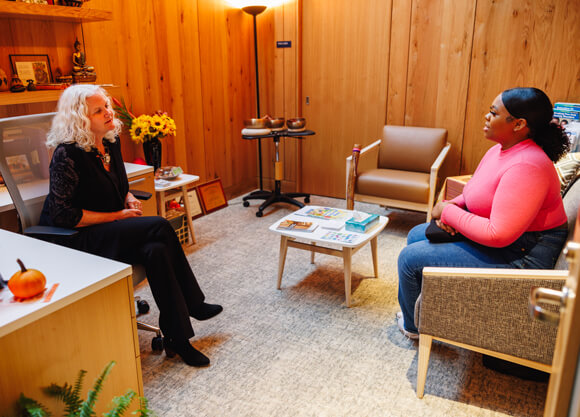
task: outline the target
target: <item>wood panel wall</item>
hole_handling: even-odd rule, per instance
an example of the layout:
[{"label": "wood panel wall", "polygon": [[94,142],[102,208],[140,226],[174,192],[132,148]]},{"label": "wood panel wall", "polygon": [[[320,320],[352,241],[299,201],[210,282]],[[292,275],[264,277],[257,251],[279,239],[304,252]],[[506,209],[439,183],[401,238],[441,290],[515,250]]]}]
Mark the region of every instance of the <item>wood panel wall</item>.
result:
[{"label": "wood panel wall", "polygon": [[[199,175],[202,182],[220,177],[228,195],[236,195],[256,186],[256,157],[254,144],[240,138],[244,119],[252,116],[255,101],[252,24],[252,17],[226,3],[209,0],[149,1],[112,2],[108,0],[92,0],[91,6],[112,7],[114,23],[83,24],[88,50],[94,51],[102,66],[109,66],[110,52],[102,47],[103,37],[115,45],[118,72],[111,75],[116,83],[124,85],[127,99],[137,113],[152,112],[158,109],[166,111],[176,120],[178,131],[176,137],[164,139],[164,163],[179,165],[187,172]],[[142,150],[132,145],[131,149],[134,155],[140,155]]]},{"label": "wood panel wall", "polygon": [[[151,113],[159,109],[165,111],[176,120],[177,136],[163,139],[163,163],[173,165],[179,165],[187,172],[199,175],[202,182],[220,177],[228,196],[236,195],[257,187],[257,160],[255,143],[242,140],[240,134],[244,119],[255,115],[255,101],[252,18],[224,1],[202,0],[181,0],[166,2],[154,0],[128,1],[93,0],[82,7],[112,10],[113,21],[95,22],[80,24],[30,20],[0,19],[8,28],[9,37],[0,36],[0,67],[8,68],[8,53],[49,53],[54,67],[60,66],[65,73],[70,73],[74,39],[78,37],[84,44],[88,64],[95,66],[98,76],[97,83],[111,83],[122,87],[122,96],[136,114]],[[7,116],[55,110],[55,103],[3,107],[0,115]],[[141,148],[124,135],[123,149],[125,160],[144,155]],[[273,10],[268,20],[273,20]]]},{"label": "wood panel wall", "polygon": [[[472,173],[484,153],[493,144],[484,139],[482,133],[483,118],[492,100],[504,89],[516,86],[536,86],[545,90],[553,101],[580,101],[580,53],[576,47],[580,33],[578,22],[580,3],[572,0],[533,1],[529,0],[469,0],[464,2],[416,0],[404,0],[380,5],[376,13],[389,16],[390,43],[377,50],[377,33],[372,33],[360,41],[363,57],[381,54],[388,57],[388,73],[376,75],[372,82],[381,87],[383,75],[387,77],[387,99],[384,109],[384,119],[378,123],[447,128],[452,147],[442,172],[442,176]],[[344,182],[344,158],[351,153],[347,151],[356,141],[365,145],[375,140],[375,135],[364,138],[353,136],[354,129],[360,122],[360,117],[353,117],[348,128],[336,129],[336,121],[329,115],[327,121],[315,120],[319,137],[324,137],[326,141],[317,152],[322,157],[318,160],[305,158],[304,172],[313,171],[324,172],[325,178],[305,175],[301,185],[309,192],[344,198],[344,184],[336,184],[337,178]],[[366,9],[375,6],[375,2],[364,0],[363,4],[343,16],[332,13],[333,19],[330,26],[317,24],[315,29],[304,27],[304,31],[312,30],[330,46],[316,51],[317,59],[323,61],[341,49],[331,47],[344,41],[338,31],[341,27],[347,30]],[[336,86],[329,86],[326,105],[331,109],[340,101],[355,100],[356,85],[369,77],[369,72],[361,71],[358,78],[351,80],[345,78],[340,90],[347,93],[333,102],[332,91]],[[340,66],[352,51],[343,47],[342,54],[333,57],[337,63],[329,78],[345,70]],[[357,106],[356,115],[365,115],[376,110],[377,101],[369,100]],[[339,152],[324,154],[324,145]],[[310,18],[304,14],[303,19],[305,26]],[[349,83],[353,94],[348,95]]]},{"label": "wood panel wall", "polygon": [[[459,3],[449,0],[362,0],[356,4],[302,0],[290,0],[269,9],[257,17],[261,101],[262,113],[289,118],[307,113],[302,92],[312,67],[302,57],[313,53],[318,61],[337,62],[323,69],[320,89],[327,106],[317,115],[309,115],[308,127],[316,127],[317,135],[305,140],[282,140],[281,156],[285,164],[283,190],[303,189],[316,194],[344,197],[344,161],[354,142],[369,144],[384,123],[448,128],[452,148],[442,175],[472,173],[484,152],[491,146],[481,135],[482,120],[492,99],[503,89],[514,86],[531,85],[543,88],[554,101],[580,101],[580,51],[576,46],[580,37],[580,5],[577,0],[467,0]],[[243,120],[255,114],[252,17],[220,0],[130,1],[92,0],[84,6],[112,10],[114,21],[82,24],[1,19],[0,68],[8,68],[8,53],[49,53],[53,67],[60,66],[64,72],[70,71],[74,38],[84,39],[88,64],[96,66],[99,82],[122,85],[122,95],[138,114],[163,109],[176,119],[179,134],[164,141],[164,163],[180,165],[185,171],[200,175],[203,182],[219,176],[229,196],[243,194],[257,186],[257,143],[240,139]],[[356,117],[337,130],[331,109],[350,100],[356,104]],[[52,111],[55,103],[0,107],[0,116]],[[272,188],[274,147],[271,141],[262,141],[265,188]],[[314,51],[303,49],[302,33],[310,33],[322,40],[324,47]],[[124,138],[123,149],[127,161],[143,154],[140,148]],[[312,21],[307,3],[315,4],[323,15],[333,15],[324,22]],[[380,63],[378,67],[358,71],[352,57],[362,62]],[[292,40],[292,49],[276,49],[276,40]],[[350,48],[342,48],[345,33],[354,33],[356,38],[345,39]],[[369,97],[360,97],[365,85],[373,86]],[[384,25],[368,31],[376,19],[384,19]],[[369,7],[373,12],[372,20],[365,22]],[[365,123],[363,137],[355,135]],[[363,22],[359,29],[353,28],[353,22]],[[328,80],[341,80],[339,88]]]},{"label": "wood panel wall", "polygon": [[335,0],[331,8],[327,3],[314,0],[303,0],[303,79],[302,100],[308,99],[310,103],[303,106],[308,128],[316,132],[315,136],[306,137],[302,145],[303,177],[302,185],[304,192],[335,196],[345,196],[345,157],[351,154],[354,143],[369,143],[379,137],[384,122],[387,91],[390,10],[391,0],[365,0],[361,3],[348,0]]}]

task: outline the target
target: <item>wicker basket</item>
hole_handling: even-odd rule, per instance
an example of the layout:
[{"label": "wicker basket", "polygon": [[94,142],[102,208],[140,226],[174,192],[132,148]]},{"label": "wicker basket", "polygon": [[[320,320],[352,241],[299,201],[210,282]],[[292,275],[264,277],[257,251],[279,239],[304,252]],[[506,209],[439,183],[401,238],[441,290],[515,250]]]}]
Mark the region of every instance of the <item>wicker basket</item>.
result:
[{"label": "wicker basket", "polygon": [[188,243],[188,227],[186,219],[185,214],[175,211],[167,212],[168,220],[175,231],[178,238],[181,244],[184,245]]}]

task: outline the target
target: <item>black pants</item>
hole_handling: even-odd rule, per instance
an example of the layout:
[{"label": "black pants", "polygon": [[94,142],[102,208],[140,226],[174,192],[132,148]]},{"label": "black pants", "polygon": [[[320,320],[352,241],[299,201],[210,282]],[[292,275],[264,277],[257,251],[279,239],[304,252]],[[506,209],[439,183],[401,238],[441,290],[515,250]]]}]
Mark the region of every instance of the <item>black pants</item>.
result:
[{"label": "black pants", "polygon": [[55,243],[107,258],[130,264],[140,264],[145,266],[148,281],[154,298],[160,312],[159,324],[164,335],[179,340],[191,338],[194,334],[189,317],[203,301],[205,297],[192,271],[175,232],[167,220],[161,217],[137,217],[77,229],[79,234],[65,239],[59,239]]}]

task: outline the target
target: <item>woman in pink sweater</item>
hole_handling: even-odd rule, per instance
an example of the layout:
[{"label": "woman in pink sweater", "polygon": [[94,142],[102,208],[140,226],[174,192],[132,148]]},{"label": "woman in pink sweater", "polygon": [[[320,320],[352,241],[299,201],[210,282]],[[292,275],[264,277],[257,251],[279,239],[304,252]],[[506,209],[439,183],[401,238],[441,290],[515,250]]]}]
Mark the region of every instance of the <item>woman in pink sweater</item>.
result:
[{"label": "woman in pink sweater", "polygon": [[552,105],[545,93],[535,88],[515,88],[505,91],[496,97],[486,116],[483,130],[486,138],[497,143],[485,155],[460,196],[452,200],[439,203],[432,209],[432,217],[440,228],[459,239],[444,243],[430,243],[425,234],[428,224],[416,226],[409,233],[406,246],[398,258],[399,285],[399,301],[402,311],[397,316],[399,328],[408,338],[418,339],[418,331],[414,322],[414,307],[421,290],[422,270],[424,266],[498,268],[523,268],[552,269],[567,237],[567,220],[560,193],[560,184],[553,163],[569,150],[569,140],[558,124],[552,123]]}]

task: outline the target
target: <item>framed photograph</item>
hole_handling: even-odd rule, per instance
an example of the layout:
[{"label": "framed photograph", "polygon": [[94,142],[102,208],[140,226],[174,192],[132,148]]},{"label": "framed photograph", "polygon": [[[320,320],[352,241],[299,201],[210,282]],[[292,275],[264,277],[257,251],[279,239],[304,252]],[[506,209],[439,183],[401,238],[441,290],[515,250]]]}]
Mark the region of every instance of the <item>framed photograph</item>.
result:
[{"label": "framed photograph", "polygon": [[215,179],[197,187],[197,188],[204,212],[205,214],[210,213],[217,210],[227,206],[227,200],[220,179]]},{"label": "framed photograph", "polygon": [[17,75],[25,86],[28,80],[32,79],[37,84],[49,84],[53,82],[49,57],[48,55],[23,55],[17,54],[13,55],[9,55],[13,73]]},{"label": "framed photograph", "polygon": [[195,188],[188,190],[188,199],[191,212],[192,216],[192,220],[200,217],[204,215],[203,210],[200,204],[198,193],[196,188]]}]

